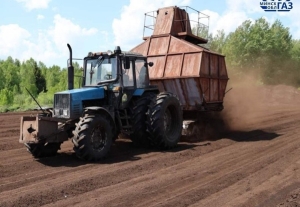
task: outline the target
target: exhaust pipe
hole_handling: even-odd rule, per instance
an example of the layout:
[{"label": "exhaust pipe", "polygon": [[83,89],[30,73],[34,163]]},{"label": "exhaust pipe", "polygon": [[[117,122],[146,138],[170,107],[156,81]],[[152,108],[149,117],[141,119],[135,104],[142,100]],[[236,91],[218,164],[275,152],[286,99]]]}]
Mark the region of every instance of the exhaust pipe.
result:
[{"label": "exhaust pipe", "polygon": [[72,49],[70,45],[68,44],[67,44],[69,51],[70,56],[69,60],[68,69],[68,90],[72,90],[74,87],[74,68],[72,64]]}]

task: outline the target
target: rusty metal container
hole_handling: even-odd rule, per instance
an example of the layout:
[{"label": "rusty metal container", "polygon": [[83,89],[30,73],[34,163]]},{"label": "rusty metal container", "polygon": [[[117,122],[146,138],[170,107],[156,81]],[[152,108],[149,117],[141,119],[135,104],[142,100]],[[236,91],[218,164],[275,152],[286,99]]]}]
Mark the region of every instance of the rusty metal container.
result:
[{"label": "rusty metal container", "polygon": [[228,80],[228,76],[224,56],[213,52],[203,47],[199,46],[199,44],[207,43],[207,40],[192,34],[191,25],[187,11],[176,6],[159,9],[154,17],[155,21],[153,33],[151,36],[143,38],[145,41],[131,50],[133,52],[140,53],[148,57],[148,62],[153,62],[154,66],[149,69],[150,80],[152,85],[158,85],[160,91],[170,91],[178,96],[183,107],[183,111],[218,111],[223,109],[223,100]]},{"label": "rusty metal container", "polygon": [[56,122],[52,120],[48,117],[28,116],[24,116],[22,117],[21,118],[20,137],[19,142],[22,143],[37,143],[42,139],[58,131],[58,122]]}]

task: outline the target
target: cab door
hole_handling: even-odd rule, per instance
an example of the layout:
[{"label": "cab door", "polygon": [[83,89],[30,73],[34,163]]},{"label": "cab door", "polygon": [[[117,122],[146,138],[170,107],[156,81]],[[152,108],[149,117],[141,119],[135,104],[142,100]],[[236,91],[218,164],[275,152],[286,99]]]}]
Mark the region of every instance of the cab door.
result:
[{"label": "cab door", "polygon": [[[123,84],[121,95],[121,98],[120,109],[123,109],[127,107],[129,103],[132,98],[134,91],[135,93],[136,86],[136,82],[135,73],[134,66],[135,68],[134,59],[132,58],[128,58],[129,62],[130,60],[129,68],[127,69],[124,68],[124,64],[121,64],[122,69],[121,70],[122,74],[121,76]],[[124,59],[123,61],[125,61]]]}]

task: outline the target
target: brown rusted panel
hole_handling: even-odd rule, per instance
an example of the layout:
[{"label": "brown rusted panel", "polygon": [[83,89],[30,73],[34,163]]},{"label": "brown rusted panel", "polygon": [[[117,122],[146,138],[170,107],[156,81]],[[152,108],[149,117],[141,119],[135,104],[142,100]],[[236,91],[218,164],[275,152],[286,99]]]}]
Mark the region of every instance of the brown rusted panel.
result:
[{"label": "brown rusted panel", "polygon": [[204,44],[208,42],[208,40],[194,35],[191,33],[183,32],[181,32],[179,33],[175,36],[181,39],[183,39],[190,43],[192,43],[196,45],[200,44]]},{"label": "brown rusted panel", "polygon": [[182,12],[182,16],[186,21],[185,20],[186,24],[186,27],[184,31],[185,32],[189,33],[187,34],[192,34],[191,26],[190,23],[190,19],[188,14],[185,10],[178,8],[176,9]]},{"label": "brown rusted panel", "polygon": [[149,75],[150,79],[162,78],[163,77],[165,62],[165,56],[159,56],[155,57],[149,57],[148,60],[149,62],[153,62],[155,64],[150,68],[149,69]]},{"label": "brown rusted panel", "polygon": [[207,78],[200,78],[200,82],[202,90],[202,97],[204,97],[204,100],[207,102],[211,101],[210,100],[210,93],[209,86],[210,88],[209,83],[209,79]]},{"label": "brown rusted panel", "polygon": [[210,63],[210,76],[215,78],[218,77],[219,72],[218,63],[219,60],[217,55],[211,54],[210,55],[210,59],[209,57]]},{"label": "brown rusted panel", "polygon": [[151,42],[148,55],[157,55],[166,54],[168,49],[169,41],[169,36],[165,37],[163,37],[151,38]]},{"label": "brown rusted panel", "polygon": [[174,17],[172,29],[171,34],[175,35],[183,31],[185,31],[186,26],[186,22],[185,19],[186,19],[183,11],[176,8],[174,8]]},{"label": "brown rusted panel", "polygon": [[214,102],[219,101],[219,80],[217,79],[210,79],[210,98],[209,102]]},{"label": "brown rusted panel", "polygon": [[228,77],[227,72],[225,61],[225,57],[223,56],[219,56],[219,67],[220,77],[222,78],[226,78]]},{"label": "brown rusted panel", "polygon": [[[37,142],[38,124],[37,117],[21,117],[20,132],[20,137],[19,142],[22,143]],[[32,133],[29,133],[30,132]]]},{"label": "brown rusted panel", "polygon": [[174,17],[173,26],[171,32],[171,33],[175,35],[181,32],[186,32],[191,33],[191,29],[190,24],[189,17],[186,11],[177,7],[175,7],[174,10],[175,14]]},{"label": "brown rusted panel", "polygon": [[193,53],[191,54],[186,54],[184,55],[183,66],[182,72],[181,76],[199,76],[200,72],[200,68],[201,54],[199,53]]},{"label": "brown rusted panel", "polygon": [[201,59],[200,77],[208,77],[210,75],[209,70],[209,54],[206,52],[202,52],[201,55],[202,56]]},{"label": "brown rusted panel", "polygon": [[170,33],[171,31],[172,24],[174,16],[174,7],[166,7],[168,8],[163,8],[159,10],[158,9],[158,14],[157,14],[155,26],[154,30],[153,35],[166,34]]},{"label": "brown rusted panel", "polygon": [[198,52],[203,51],[203,48],[194,45],[183,40],[181,40],[177,38],[172,36],[170,41],[169,52],[170,53],[185,53]]},{"label": "brown rusted panel", "polygon": [[220,80],[219,85],[220,83],[219,90],[219,101],[223,101],[224,95],[225,97],[225,92],[227,85],[228,80],[227,79],[225,80]]},{"label": "brown rusted panel", "polygon": [[186,101],[184,89],[181,84],[180,80],[178,79],[165,79],[167,80],[163,80],[163,85],[165,86],[165,90],[173,93],[177,95],[179,99],[181,104],[183,105],[187,105],[188,103]]},{"label": "brown rusted panel", "polygon": [[197,82],[197,78],[185,78],[187,79],[182,79],[182,82],[184,82],[185,87],[187,90],[185,92],[186,99],[188,100],[188,104],[189,106],[193,106],[202,104],[202,93]]},{"label": "brown rusted panel", "polygon": [[20,135],[19,143],[38,143],[40,139],[46,138],[50,136],[52,134],[58,132],[58,122],[54,121],[53,121],[47,117],[26,117],[26,116],[21,118]]},{"label": "brown rusted panel", "polygon": [[163,84],[163,81],[158,80],[160,81],[151,80],[150,83],[152,85],[156,85],[158,87],[159,91],[164,92],[162,91],[166,91],[166,90]]},{"label": "brown rusted panel", "polygon": [[148,39],[144,42],[137,46],[131,50],[132,52],[139,53],[145,56],[147,56],[148,48],[149,48],[150,38]]},{"label": "brown rusted panel", "polygon": [[180,77],[182,62],[182,55],[180,54],[178,55],[171,55],[167,56],[167,60],[166,65],[164,77]]}]

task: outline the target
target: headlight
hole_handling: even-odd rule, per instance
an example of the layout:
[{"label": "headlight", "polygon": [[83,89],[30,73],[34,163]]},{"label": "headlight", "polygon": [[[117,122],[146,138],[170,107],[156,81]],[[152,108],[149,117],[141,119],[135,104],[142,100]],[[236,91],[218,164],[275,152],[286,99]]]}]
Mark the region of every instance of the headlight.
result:
[{"label": "headlight", "polygon": [[64,109],[63,111],[63,115],[66,116],[68,116],[68,110]]}]

